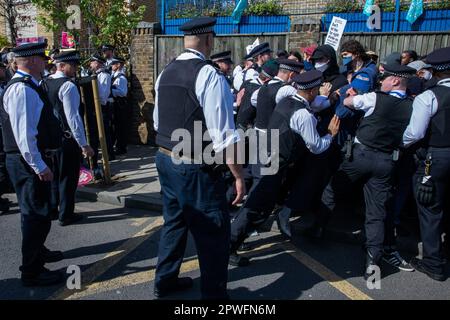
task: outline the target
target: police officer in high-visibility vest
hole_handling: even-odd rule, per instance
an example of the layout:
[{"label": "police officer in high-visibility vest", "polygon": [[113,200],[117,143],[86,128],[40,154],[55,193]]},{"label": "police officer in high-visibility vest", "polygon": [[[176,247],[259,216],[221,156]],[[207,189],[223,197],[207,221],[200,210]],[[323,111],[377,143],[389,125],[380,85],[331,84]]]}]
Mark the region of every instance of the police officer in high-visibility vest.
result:
[{"label": "police officer in high-visibility vest", "polygon": [[420,141],[421,148],[417,150],[418,167],[413,181],[419,214],[420,229],[423,246],[423,259],[412,258],[411,265],[418,271],[424,273],[434,280],[443,281],[447,278],[444,271],[445,263],[443,257],[441,238],[443,230],[443,216],[450,213],[445,211],[445,204],[450,186],[450,47],[435,50],[427,56],[426,62],[432,66],[437,84],[416,97],[413,104],[413,110],[410,122],[403,136],[403,142],[407,146]]},{"label": "police officer in high-visibility vest", "polygon": [[[167,295],[174,291],[191,287],[193,282],[191,278],[178,278],[189,230],[192,234],[197,248],[201,275],[201,291],[203,299],[227,299],[227,281],[230,238],[230,222],[225,193],[226,187],[222,172],[213,165],[205,162],[203,155],[210,143],[202,141],[204,134],[210,133],[213,151],[217,154],[224,152],[229,167],[236,180],[237,195],[233,204],[240,202],[244,196],[245,188],[241,165],[235,164],[230,154],[230,150],[234,150],[240,138],[235,129],[233,117],[233,98],[225,77],[205,59],[210,55],[214,40],[214,26],[217,19],[204,17],[191,20],[182,25],[179,29],[185,33],[184,39],[185,51],[163,69],[155,85],[156,96],[153,116],[155,129],[157,133],[156,142],[160,148],[156,158],[156,164],[162,188],[164,224],[161,234],[156,271],[154,293],[158,298]],[[172,140],[175,130],[184,132],[182,142]]]},{"label": "police officer in high-visibility vest", "polygon": [[[332,177],[322,195],[319,215],[323,220],[327,220],[336,207],[350,195],[353,187],[357,182],[363,184],[366,207],[365,229],[366,233],[366,268],[364,274],[366,280],[379,267],[384,254],[388,260],[391,255],[398,255],[397,251],[391,252],[384,252],[386,208],[388,203],[392,196],[393,176],[395,164],[399,157],[399,150],[402,144],[402,135],[409,121],[412,111],[412,100],[407,97],[406,90],[408,80],[416,71],[406,66],[396,65],[384,65],[384,70],[381,91],[358,95],[350,95],[344,101],[344,105],[352,109],[364,111],[364,116],[357,131],[352,156],[344,160],[337,171]],[[322,226],[326,223],[322,221]]]},{"label": "police officer in high-visibility vest", "polygon": [[2,96],[0,112],[7,171],[16,192],[21,213],[22,251],[21,279],[24,286],[44,286],[60,282],[63,278],[61,273],[57,271],[50,271],[44,267],[45,263],[58,261],[64,258],[60,251],[49,251],[44,245],[51,226],[51,182],[55,176],[51,170],[57,152],[61,145],[62,132],[60,119],[56,117],[45,93],[39,85],[46,62],[49,58],[45,54],[46,44],[32,43],[14,48],[18,70],[8,84]]},{"label": "police officer in high-visibility vest", "polygon": [[88,144],[86,139],[83,121],[80,114],[80,95],[77,87],[73,80],[75,78],[77,69],[80,63],[80,57],[78,51],[67,51],[56,55],[54,58],[57,68],[57,72],[46,79],[44,88],[47,92],[50,103],[62,119],[64,134],[62,138],[62,147],[60,151],[57,155],[57,165],[54,171],[55,177],[53,182],[54,186],[54,193],[56,200],[55,204],[58,208],[60,225],[65,226],[81,220],[83,216],[74,212],[75,206],[75,195],[78,184],[79,175],[82,153],[86,157],[90,157],[94,155],[94,151]]}]

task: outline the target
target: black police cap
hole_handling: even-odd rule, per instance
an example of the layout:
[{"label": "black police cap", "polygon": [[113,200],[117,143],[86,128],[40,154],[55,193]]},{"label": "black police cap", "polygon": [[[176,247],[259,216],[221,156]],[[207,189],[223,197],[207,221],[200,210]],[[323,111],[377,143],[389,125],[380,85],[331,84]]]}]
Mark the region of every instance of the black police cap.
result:
[{"label": "black police cap", "polygon": [[109,50],[114,51],[115,49],[115,47],[111,45],[107,44],[103,44],[105,45],[102,45],[102,51],[106,51]]},{"label": "black police cap", "polygon": [[45,48],[46,50],[47,44],[45,43],[28,43],[16,47],[11,50],[15,55],[15,57],[26,57],[37,56],[41,56],[45,58],[50,59],[45,53]]},{"label": "black police cap", "polygon": [[256,57],[261,54],[267,53],[268,52],[272,52],[272,51],[268,42],[263,42],[265,43],[260,44],[253,48],[249,54],[247,56],[255,58]]},{"label": "black police cap", "polygon": [[300,70],[304,68],[304,64],[295,60],[291,59],[278,59],[279,67],[279,69],[282,69],[295,72],[300,74]]},{"label": "black police cap", "polygon": [[79,63],[81,58],[80,57],[79,52],[75,50],[71,50],[73,51],[68,51],[62,52],[54,56],[54,60],[56,63],[65,62],[72,62]]},{"label": "black police cap", "polygon": [[186,35],[196,35],[208,33],[214,33],[214,26],[216,23],[216,19],[212,17],[198,17],[200,18],[195,18],[185,23],[179,27],[179,30],[183,32],[185,36]]},{"label": "black police cap", "polygon": [[396,63],[391,63],[393,64],[382,64],[384,70],[382,75],[385,77],[388,76],[393,76],[405,78],[410,78],[414,75],[416,74],[416,70],[413,68],[409,67],[405,65],[401,65]]},{"label": "black police cap", "polygon": [[294,76],[292,80],[293,80],[295,88],[299,90],[306,90],[318,87],[322,84],[323,78],[323,73],[317,70],[311,70]]},{"label": "black police cap", "polygon": [[450,70],[450,47],[446,47],[446,48],[437,49],[429,54],[426,59],[426,62],[432,66],[432,68],[438,71],[446,71]]},{"label": "black police cap", "polygon": [[111,64],[121,63],[125,63],[125,60],[122,58],[117,56],[113,56],[115,57],[112,57],[111,62]]},{"label": "black police cap", "polygon": [[213,55],[210,56],[210,59],[214,62],[227,62],[232,64],[233,62],[231,58],[231,51],[225,51],[223,52],[217,53]]},{"label": "black police cap", "polygon": [[96,54],[92,55],[89,59],[89,61],[97,61],[103,64],[107,63],[106,62],[106,61],[103,57],[98,54]]}]

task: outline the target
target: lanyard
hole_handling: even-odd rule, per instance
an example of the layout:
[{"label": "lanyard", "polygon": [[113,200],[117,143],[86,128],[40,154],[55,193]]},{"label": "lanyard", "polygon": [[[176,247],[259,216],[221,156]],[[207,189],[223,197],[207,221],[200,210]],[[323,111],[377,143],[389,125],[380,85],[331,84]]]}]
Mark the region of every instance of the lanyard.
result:
[{"label": "lanyard", "polygon": [[192,50],[187,49],[183,51],[186,53],[191,53],[199,57],[203,60],[205,60],[205,57],[201,54],[197,52]]}]

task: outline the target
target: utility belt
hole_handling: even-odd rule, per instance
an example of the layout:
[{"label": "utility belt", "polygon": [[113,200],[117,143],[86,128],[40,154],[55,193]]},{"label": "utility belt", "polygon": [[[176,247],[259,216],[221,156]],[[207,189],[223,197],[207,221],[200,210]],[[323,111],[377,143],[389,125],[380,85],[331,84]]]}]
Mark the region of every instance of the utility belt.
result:
[{"label": "utility belt", "polygon": [[386,155],[392,158],[392,161],[396,162],[400,159],[401,155],[401,151],[398,149],[396,149],[390,152],[388,152],[374,148],[368,146],[361,143],[358,143],[354,142],[354,138],[353,137],[351,145],[348,139],[346,142],[346,148],[345,159],[349,161],[352,161],[353,157],[353,150],[356,148],[360,148],[360,149],[372,152],[385,154]]},{"label": "utility belt", "polygon": [[[228,171],[228,166],[225,164],[205,164],[203,163],[198,165],[201,166],[201,170],[208,173],[216,175],[221,175]],[[173,152],[169,150],[162,147],[159,147],[159,151],[163,154],[172,158],[173,159],[180,161],[187,162],[190,164],[196,164],[197,161],[198,163],[198,159],[196,160],[192,158],[182,155],[180,156],[173,154]]]}]

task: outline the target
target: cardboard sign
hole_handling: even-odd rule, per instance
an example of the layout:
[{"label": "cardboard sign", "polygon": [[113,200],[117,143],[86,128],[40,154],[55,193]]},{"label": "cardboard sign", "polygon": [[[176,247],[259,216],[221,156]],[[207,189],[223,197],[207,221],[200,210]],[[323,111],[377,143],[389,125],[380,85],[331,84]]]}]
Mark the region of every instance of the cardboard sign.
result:
[{"label": "cardboard sign", "polygon": [[330,25],[327,36],[325,41],[325,45],[326,44],[330,45],[337,51],[347,22],[347,20],[334,16]]}]

